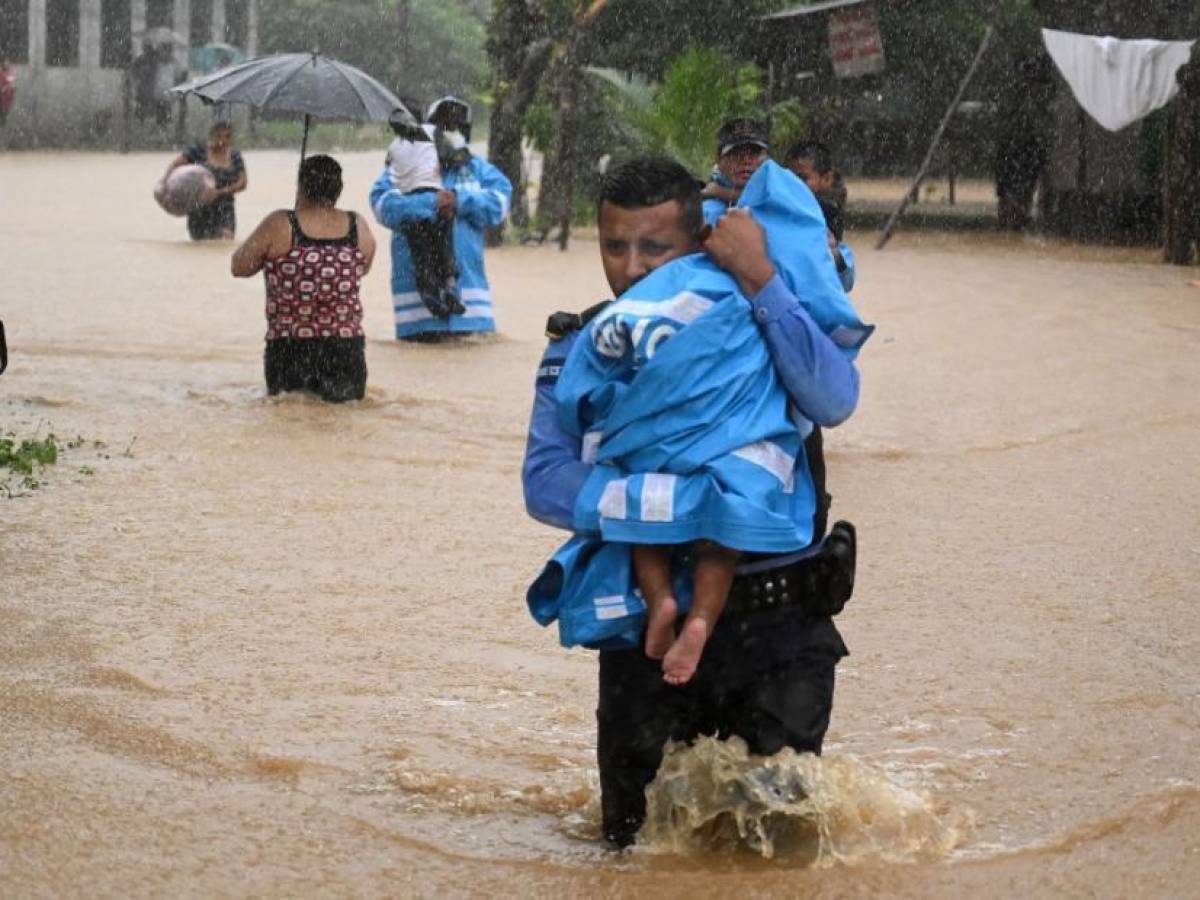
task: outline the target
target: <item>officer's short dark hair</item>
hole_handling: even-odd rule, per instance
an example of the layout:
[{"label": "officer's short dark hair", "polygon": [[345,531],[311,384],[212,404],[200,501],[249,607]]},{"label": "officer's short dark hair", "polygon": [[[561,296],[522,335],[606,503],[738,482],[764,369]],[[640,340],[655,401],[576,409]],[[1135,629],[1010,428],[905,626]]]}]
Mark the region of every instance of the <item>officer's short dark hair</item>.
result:
[{"label": "officer's short dark hair", "polygon": [[833,158],[832,153],[828,146],[817,140],[803,140],[791,145],[784,160],[789,163],[796,160],[805,159],[811,161],[814,169],[820,174],[825,174],[833,170]]},{"label": "officer's short dark hair", "polygon": [[301,194],[308,200],[315,203],[333,205],[339,198],[343,187],[341,166],[329,155],[315,155],[306,158],[301,164],[299,174],[299,185]]},{"label": "officer's short dark hair", "polygon": [[597,212],[607,203],[625,209],[640,209],[674,201],[681,205],[684,226],[689,234],[698,235],[703,225],[701,183],[676,161],[662,156],[644,156],[631,159],[610,169],[602,178],[597,196]]}]

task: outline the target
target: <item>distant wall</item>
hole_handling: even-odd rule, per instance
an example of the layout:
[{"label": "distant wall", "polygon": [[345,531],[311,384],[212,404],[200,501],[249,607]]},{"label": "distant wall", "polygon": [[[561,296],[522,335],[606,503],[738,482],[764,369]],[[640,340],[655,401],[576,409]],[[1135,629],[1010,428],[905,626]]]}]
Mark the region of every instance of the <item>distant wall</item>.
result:
[{"label": "distant wall", "polygon": [[185,75],[188,44],[202,45],[210,41],[235,42],[253,56],[258,44],[258,0],[0,0],[0,52],[13,62],[17,78],[15,102],[7,121],[5,144],[14,149],[45,146],[151,146],[175,143],[204,132],[214,115],[195,100],[188,101],[182,122],[178,120],[179,102],[174,98],[165,99],[165,113],[157,117],[143,101],[141,119],[126,120],[125,78],[145,60],[153,59],[151,43],[160,42],[157,31],[175,35],[158,70],[165,78],[154,87],[153,98],[167,97],[162,90]]},{"label": "distant wall", "polygon": [[9,146],[68,145],[118,139],[122,107],[122,70],[54,68],[33,69],[28,66],[17,66],[17,97],[8,119]]}]

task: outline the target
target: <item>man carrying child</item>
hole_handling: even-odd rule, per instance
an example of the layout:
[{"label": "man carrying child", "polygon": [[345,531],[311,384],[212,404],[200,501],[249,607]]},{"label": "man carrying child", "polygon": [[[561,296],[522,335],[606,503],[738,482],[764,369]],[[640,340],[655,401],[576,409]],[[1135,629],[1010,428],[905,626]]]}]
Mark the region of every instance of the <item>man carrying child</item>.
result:
[{"label": "man carrying child", "polygon": [[[831,712],[835,663],[847,652],[831,619],[849,596],[853,576],[854,530],[841,522],[825,537],[826,500],[821,462],[802,452],[790,458],[788,515],[803,548],[794,553],[746,555],[739,559],[725,607],[711,629],[694,673],[681,684],[665,679],[662,663],[647,656],[643,645],[601,648],[598,749],[605,837],[621,846],[632,843],[645,815],[645,788],[657,772],[666,740],[688,740],[703,734],[743,737],[752,753],[770,755],[785,747],[819,753]],[[703,243],[700,189],[691,176],[677,164],[652,158],[631,161],[606,175],[598,199],[601,257],[613,294],[621,295],[661,266],[702,249],[735,279],[787,397],[796,409],[799,429],[838,424],[853,411],[858,395],[858,376],[852,358],[825,333],[780,276],[767,253],[763,229],[747,211],[735,210],[722,217]],[[557,314],[547,326],[552,339],[539,370],[523,473],[527,509],[537,520],[575,531],[595,512],[595,498],[587,495],[595,466],[589,460],[588,441],[564,427],[555,394],[557,381],[576,341],[593,339],[587,322],[603,310],[595,308],[579,316]],[[807,248],[809,270],[820,274],[805,293],[845,299],[825,258],[822,238]]]},{"label": "man carrying child", "polygon": [[[509,180],[494,166],[469,152],[470,107],[460,99],[446,96],[430,106],[425,117],[428,129],[397,128],[397,141],[393,142],[387,165],[370,189],[370,205],[378,222],[394,232],[391,245],[393,307],[397,339],[413,341],[436,341],[459,335],[495,331],[492,298],[484,266],[485,232],[501,224],[508,215],[512,189]],[[433,172],[432,162],[436,158],[438,173]]]}]

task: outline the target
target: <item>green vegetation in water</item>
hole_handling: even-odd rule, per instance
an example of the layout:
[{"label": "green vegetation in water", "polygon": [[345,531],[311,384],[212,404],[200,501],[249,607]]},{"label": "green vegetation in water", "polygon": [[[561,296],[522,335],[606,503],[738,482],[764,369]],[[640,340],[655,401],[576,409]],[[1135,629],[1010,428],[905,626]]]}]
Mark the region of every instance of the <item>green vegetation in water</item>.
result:
[{"label": "green vegetation in water", "polygon": [[[52,432],[44,436],[21,437],[14,432],[0,433],[0,495],[10,499],[40,488],[44,484],[43,473],[46,468],[57,464],[62,452],[78,449],[89,443],[98,450],[107,446],[101,441],[87,441],[81,436],[63,441]],[[91,466],[80,466],[79,473],[91,476],[95,471]],[[125,455],[131,455],[127,449]]]},{"label": "green vegetation in water", "polygon": [[17,492],[37,489],[41,484],[40,473],[47,466],[57,464],[60,447],[57,437],[52,433],[43,438],[27,438],[19,440],[14,433],[6,433],[0,440],[0,470],[8,469],[8,474],[0,474],[0,491],[10,498]]}]

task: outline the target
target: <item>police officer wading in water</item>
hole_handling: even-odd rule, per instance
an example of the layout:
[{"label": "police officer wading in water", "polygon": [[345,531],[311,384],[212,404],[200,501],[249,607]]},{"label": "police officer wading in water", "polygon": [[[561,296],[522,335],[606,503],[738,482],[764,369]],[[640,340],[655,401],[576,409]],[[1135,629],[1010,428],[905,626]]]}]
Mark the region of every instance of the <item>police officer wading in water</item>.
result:
[{"label": "police officer wading in water", "polygon": [[[820,426],[834,426],[849,417],[858,402],[859,376],[851,360],[819,328],[775,271],[766,251],[763,230],[745,210],[732,210],[705,235],[699,186],[682,166],[662,158],[638,158],[618,167],[605,177],[598,198],[600,249],[606,276],[614,295],[619,295],[654,269],[678,257],[703,250],[735,278],[751,305],[782,384],[797,409],[813,426],[805,451],[796,459],[794,515],[798,526],[812,531],[809,549],[783,557],[743,556],[724,612],[715,626],[693,679],[676,687],[663,680],[660,661],[646,657],[643,648],[599,652],[598,750],[605,838],[620,847],[632,844],[645,817],[645,788],[656,775],[667,740],[687,741],[706,734],[743,737],[752,753],[768,756],[786,747],[819,754],[831,714],[835,665],[848,652],[830,617],[840,611],[853,588],[855,543],[853,527],[841,522],[825,537],[829,498],[825,491]],[[547,524],[573,531],[576,499],[592,467],[581,460],[580,440],[564,432],[557,417],[553,385],[575,339],[605,303],[579,314],[557,313],[548,322],[549,343],[539,368],[523,471],[526,506],[531,516]]]}]

